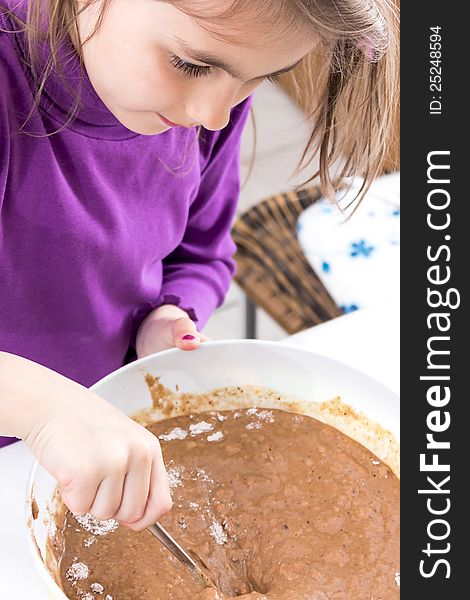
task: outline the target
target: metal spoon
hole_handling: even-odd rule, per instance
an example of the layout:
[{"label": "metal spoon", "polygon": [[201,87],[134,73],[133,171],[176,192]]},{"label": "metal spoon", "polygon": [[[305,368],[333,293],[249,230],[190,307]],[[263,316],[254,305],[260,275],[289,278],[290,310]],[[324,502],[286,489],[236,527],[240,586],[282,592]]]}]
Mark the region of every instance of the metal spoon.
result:
[{"label": "metal spoon", "polygon": [[209,576],[172,537],[158,522],[147,528],[173,555],[186,567],[197,582],[202,588],[213,588],[217,589],[217,586]]}]

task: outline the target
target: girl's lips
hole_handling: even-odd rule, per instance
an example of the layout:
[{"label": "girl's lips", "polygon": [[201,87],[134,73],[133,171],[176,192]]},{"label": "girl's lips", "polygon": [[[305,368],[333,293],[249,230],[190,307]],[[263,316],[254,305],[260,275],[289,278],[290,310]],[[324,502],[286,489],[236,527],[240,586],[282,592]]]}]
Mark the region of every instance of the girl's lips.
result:
[{"label": "girl's lips", "polygon": [[160,113],[156,113],[159,118],[167,125],[171,127],[177,127],[181,125],[174,123],[171,121],[162,116]]}]

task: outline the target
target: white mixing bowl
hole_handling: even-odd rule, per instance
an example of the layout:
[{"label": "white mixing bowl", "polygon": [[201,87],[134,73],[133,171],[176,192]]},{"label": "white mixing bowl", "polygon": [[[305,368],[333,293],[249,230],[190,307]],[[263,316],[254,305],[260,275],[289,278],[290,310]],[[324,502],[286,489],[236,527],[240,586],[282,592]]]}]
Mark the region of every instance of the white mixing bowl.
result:
[{"label": "white mixing bowl", "polygon": [[[186,392],[206,392],[219,387],[253,385],[270,388],[284,395],[293,396],[309,402],[322,402],[338,396],[347,404],[376,422],[399,438],[399,399],[392,391],[360,372],[334,360],[294,347],[272,342],[241,340],[206,343],[196,352],[186,352],[171,350],[150,356],[119,369],[95,384],[91,389],[127,414],[132,414],[143,408],[151,407],[151,401],[144,377],[146,373],[161,377],[161,382],[172,390],[177,384],[180,390]],[[44,564],[48,534],[49,515],[54,511],[53,499],[56,482],[37,462],[33,467],[27,489],[26,518],[31,531],[31,548],[34,564],[45,583],[53,600],[68,600]],[[33,521],[31,517],[31,497],[36,501],[40,516]]]}]

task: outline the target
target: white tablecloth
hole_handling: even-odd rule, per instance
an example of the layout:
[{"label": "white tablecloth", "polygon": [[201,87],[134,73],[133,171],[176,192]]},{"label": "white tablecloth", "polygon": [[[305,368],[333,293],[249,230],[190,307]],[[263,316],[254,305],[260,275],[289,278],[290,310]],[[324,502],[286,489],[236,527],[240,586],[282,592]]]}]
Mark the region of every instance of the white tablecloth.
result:
[{"label": "white tablecloth", "polygon": [[398,299],[393,299],[371,307],[359,310],[337,318],[287,338],[288,343],[297,345],[348,364],[374,378],[378,380],[399,395],[400,379],[400,316]]},{"label": "white tablecloth", "polygon": [[[398,393],[399,385],[399,309],[397,299],[343,316],[291,337],[285,341],[347,363],[380,381]],[[34,570],[27,542],[28,533],[24,524],[24,499],[27,480],[33,460],[24,444],[20,442],[0,450],[0,600],[50,600],[42,582]]]}]

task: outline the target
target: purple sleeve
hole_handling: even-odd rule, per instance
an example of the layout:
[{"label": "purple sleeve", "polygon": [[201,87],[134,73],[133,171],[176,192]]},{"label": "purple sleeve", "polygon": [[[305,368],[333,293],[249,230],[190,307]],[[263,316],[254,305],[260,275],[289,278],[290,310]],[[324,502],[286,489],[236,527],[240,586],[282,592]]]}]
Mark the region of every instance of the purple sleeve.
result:
[{"label": "purple sleeve", "polygon": [[2,27],[8,29],[0,7],[0,211],[2,207],[5,191],[7,172],[7,168],[9,161],[10,143],[9,106],[11,91],[13,85],[10,79],[10,66],[12,49],[6,33],[1,32]]},{"label": "purple sleeve", "polygon": [[205,129],[200,134],[211,138],[208,159],[202,171],[200,185],[197,196],[191,206],[188,223],[183,240],[176,250],[163,261],[163,285],[158,304],[176,304],[187,311],[197,323],[199,330],[203,327],[215,309],[222,304],[235,271],[235,263],[232,257],[236,248],[231,238],[230,233],[240,191],[240,147],[241,135],[249,113],[251,104],[251,96],[232,109],[230,124],[218,133],[207,136]]}]

